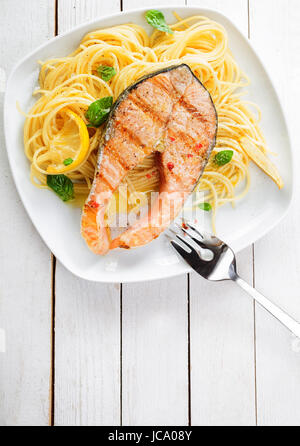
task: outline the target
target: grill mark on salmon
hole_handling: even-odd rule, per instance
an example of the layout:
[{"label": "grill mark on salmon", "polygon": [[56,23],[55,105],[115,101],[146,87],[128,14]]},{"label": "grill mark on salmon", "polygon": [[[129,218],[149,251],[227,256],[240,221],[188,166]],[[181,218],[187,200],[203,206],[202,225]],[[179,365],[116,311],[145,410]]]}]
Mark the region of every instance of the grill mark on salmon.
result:
[{"label": "grill mark on salmon", "polygon": [[[89,197],[84,207],[82,217],[82,234],[91,250],[97,254],[104,254],[117,247],[127,249],[143,245],[158,237],[178,214],[188,196],[193,190],[202,174],[211,151],[215,143],[217,128],[217,114],[209,93],[194,75],[188,66],[184,65],[174,66],[146,76],[126,90],[116,102],[110,115],[99,151],[98,163],[95,177]],[[160,170],[161,184],[158,198],[152,207],[149,214],[111,242],[109,230],[105,224],[104,217],[110,198],[128,172],[142,162],[143,158],[156,150],[157,143],[164,141],[165,152],[156,154],[157,164]]]},{"label": "grill mark on salmon", "polygon": [[[116,157],[121,165],[123,166],[126,171],[133,169],[141,158],[142,160],[147,152],[147,149],[140,144],[138,140],[133,138],[130,132],[122,128],[121,127],[120,132],[118,129],[116,137],[107,145],[107,151]],[[126,147],[126,150],[120,151],[119,148],[121,146]]]},{"label": "grill mark on salmon", "polygon": [[[158,87],[165,93],[169,96],[170,95],[170,91],[172,91],[172,85],[170,80],[168,76],[167,78],[167,75],[163,75],[159,77],[153,77],[152,80],[151,80],[154,85]],[[176,91],[175,93],[174,91],[172,99],[176,99],[177,97]]]},{"label": "grill mark on salmon", "polygon": [[146,115],[150,115],[151,119],[153,119],[159,125],[160,125],[164,122],[164,118],[156,112],[155,112],[152,110],[150,105],[149,105],[141,99],[137,97],[136,97],[132,99],[132,100],[136,106],[140,108]]},{"label": "grill mark on salmon", "polygon": [[210,120],[210,116],[202,113],[197,108],[186,102],[184,98],[181,98],[180,100],[180,104],[191,114],[194,116],[196,116],[204,123],[209,122]]}]

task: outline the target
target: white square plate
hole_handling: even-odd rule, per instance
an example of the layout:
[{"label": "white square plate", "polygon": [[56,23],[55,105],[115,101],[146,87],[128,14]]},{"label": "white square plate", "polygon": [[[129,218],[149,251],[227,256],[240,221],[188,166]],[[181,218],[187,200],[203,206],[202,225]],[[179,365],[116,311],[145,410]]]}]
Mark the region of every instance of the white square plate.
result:
[{"label": "white square plate", "polygon": [[[190,268],[180,260],[169,245],[166,237],[162,236],[147,246],[130,251],[114,250],[104,257],[99,257],[90,252],[80,234],[80,210],[64,203],[51,191],[39,190],[32,185],[29,178],[29,164],[24,154],[23,143],[23,131],[24,117],[15,109],[18,100],[22,109],[27,111],[33,102],[32,92],[37,85],[38,71],[37,61],[66,55],[72,52],[86,33],[98,28],[131,22],[144,26],[151,33],[151,28],[144,19],[146,8],[126,13],[116,14],[84,24],[48,42],[23,59],[14,69],[8,80],[4,107],[6,143],[11,168],[18,191],[25,207],[33,223],[45,242],[62,264],[77,276],[89,280],[101,282],[132,282],[165,278],[189,272]],[[252,185],[249,195],[237,205],[236,209],[226,206],[220,209],[217,218],[218,235],[230,244],[236,252],[252,243],[272,229],[286,213],[291,201],[293,186],[293,171],[291,146],[285,117],[275,89],[261,61],[248,41],[230,20],[219,13],[209,10],[190,7],[160,7],[169,23],[174,23],[174,10],[183,18],[193,15],[205,15],[223,24],[228,31],[230,46],[238,62],[251,79],[252,83],[248,89],[249,99],[261,105],[263,118],[262,127],[271,150],[279,154],[275,161],[286,185],[280,192],[275,184],[254,165],[251,170]]]}]

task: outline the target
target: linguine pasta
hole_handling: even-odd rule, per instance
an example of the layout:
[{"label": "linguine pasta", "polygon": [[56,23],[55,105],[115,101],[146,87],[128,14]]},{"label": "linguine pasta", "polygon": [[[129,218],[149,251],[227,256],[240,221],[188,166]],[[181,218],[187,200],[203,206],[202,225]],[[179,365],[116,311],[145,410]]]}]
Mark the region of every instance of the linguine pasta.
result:
[{"label": "linguine pasta", "polygon": [[[259,126],[261,114],[258,107],[245,99],[243,90],[250,82],[236,62],[228,46],[228,36],[223,26],[205,17],[195,16],[182,20],[176,15],[178,22],[170,26],[174,33],[170,34],[155,30],[149,39],[143,27],[133,24],[122,25],[94,31],[86,35],[77,49],[67,57],[52,59],[42,62],[39,79],[40,88],[33,93],[39,97],[26,117],[24,132],[25,153],[31,164],[31,180],[36,187],[47,188],[47,176],[50,168],[73,156],[75,148],[80,146],[78,125],[68,110],[78,115],[84,123],[88,124],[85,114],[90,104],[102,97],[113,96],[114,100],[130,85],[145,75],[172,65],[186,63],[209,91],[215,104],[218,114],[218,130],[217,143],[202,177],[196,189],[205,193],[205,201],[211,204],[214,230],[216,211],[218,207],[227,203],[233,204],[246,195],[250,186],[249,163],[254,160],[280,187],[284,186],[274,165],[268,160],[266,142]],[[155,163],[155,156],[150,156],[139,166],[128,174],[124,181],[129,192],[123,193],[121,189],[116,193],[119,204],[125,200],[131,209],[136,210],[147,202],[148,194],[159,189],[159,173]],[[104,126],[97,128],[88,128],[89,145],[83,161],[65,174],[74,182],[75,196],[87,196],[93,180],[99,143]],[[234,153],[232,161],[220,166],[214,161],[217,152],[231,149]],[[116,75],[106,82],[96,73],[99,65],[114,67]],[[237,194],[239,184],[244,187]]]}]

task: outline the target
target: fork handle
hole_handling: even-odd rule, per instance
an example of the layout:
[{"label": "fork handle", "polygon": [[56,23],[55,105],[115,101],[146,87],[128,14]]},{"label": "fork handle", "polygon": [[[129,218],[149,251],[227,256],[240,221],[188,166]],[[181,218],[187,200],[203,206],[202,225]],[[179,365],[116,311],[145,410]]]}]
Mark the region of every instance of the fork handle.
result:
[{"label": "fork handle", "polygon": [[290,316],[284,311],[260,293],[241,278],[237,275],[231,278],[236,283],[250,295],[257,302],[272,315],[286,327],[294,334],[300,339],[300,324]]}]

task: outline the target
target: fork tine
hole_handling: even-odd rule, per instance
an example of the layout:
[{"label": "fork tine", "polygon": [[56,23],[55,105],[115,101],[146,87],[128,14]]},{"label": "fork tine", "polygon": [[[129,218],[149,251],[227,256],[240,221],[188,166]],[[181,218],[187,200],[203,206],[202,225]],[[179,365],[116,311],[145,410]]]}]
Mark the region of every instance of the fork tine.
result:
[{"label": "fork tine", "polygon": [[179,253],[189,264],[190,266],[196,270],[200,266],[206,266],[207,262],[201,258],[200,253],[191,245],[187,239],[192,239],[188,236],[189,237],[184,237],[178,234],[177,233],[176,238],[181,241],[181,243],[189,249],[188,253],[176,240],[172,240],[171,243],[172,245]]},{"label": "fork tine", "polygon": [[211,234],[210,234],[202,229],[201,229],[192,223],[190,222],[185,222],[186,226],[190,229],[191,229],[197,233],[203,239],[211,238]]},{"label": "fork tine", "polygon": [[189,244],[187,238],[184,237],[179,234],[176,234],[176,238],[180,240],[184,245],[188,247],[189,250],[195,254],[199,255],[197,253],[197,252],[194,247]]},{"label": "fork tine", "polygon": [[[209,249],[210,246],[197,238],[193,236],[193,235],[190,230],[188,230],[185,228],[178,225],[178,227],[182,232],[188,236],[198,245],[202,248],[205,249]],[[196,231],[195,232],[200,235],[200,233]]]},{"label": "fork tine", "polygon": [[181,256],[185,258],[186,261],[187,259],[188,254],[189,256],[189,252],[184,249],[176,240],[171,240],[170,242],[173,247],[178,251]]},{"label": "fork tine", "polygon": [[189,247],[190,248],[192,252],[188,253],[176,240],[172,240],[171,243],[173,247],[194,270],[198,272],[199,268],[206,268],[208,263],[201,259],[197,252],[194,248],[190,246],[185,243],[185,245]]},{"label": "fork tine", "polygon": [[194,268],[196,266],[197,262],[197,256],[196,259],[194,255],[191,251],[190,253],[185,250],[176,240],[171,240],[171,242],[170,242],[173,247],[190,266]]},{"label": "fork tine", "polygon": [[[198,235],[201,237],[206,249],[209,247],[217,246],[223,242],[215,236],[206,231],[201,229],[190,222],[185,222],[185,224],[188,228],[192,230]],[[191,236],[190,232],[188,234]]]}]

